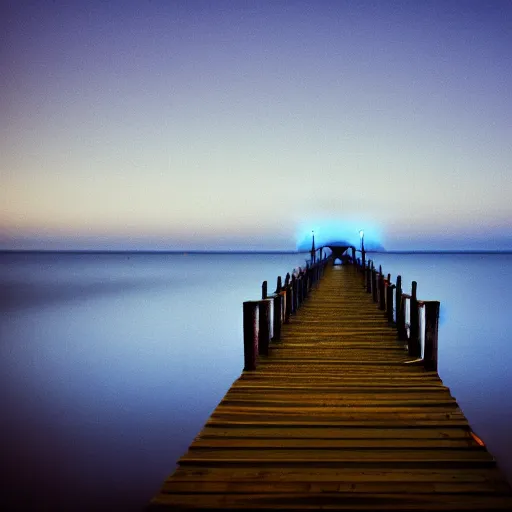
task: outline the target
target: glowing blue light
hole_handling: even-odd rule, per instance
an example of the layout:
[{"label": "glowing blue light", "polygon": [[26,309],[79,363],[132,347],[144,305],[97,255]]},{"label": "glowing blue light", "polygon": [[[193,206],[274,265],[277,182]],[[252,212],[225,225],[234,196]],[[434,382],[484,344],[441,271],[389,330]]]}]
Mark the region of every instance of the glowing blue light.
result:
[{"label": "glowing blue light", "polygon": [[[311,219],[298,225],[296,231],[297,249],[300,251],[309,251],[311,248],[311,243],[312,231],[314,231],[315,247],[319,248],[333,242],[339,242],[356,247],[359,247],[364,236],[364,246],[367,251],[378,250],[383,250],[381,229],[370,220],[372,219],[362,218],[355,219],[348,218],[341,221],[337,219],[326,218],[324,219]],[[364,220],[365,230],[359,229]],[[355,234],[359,232],[359,237]]]}]

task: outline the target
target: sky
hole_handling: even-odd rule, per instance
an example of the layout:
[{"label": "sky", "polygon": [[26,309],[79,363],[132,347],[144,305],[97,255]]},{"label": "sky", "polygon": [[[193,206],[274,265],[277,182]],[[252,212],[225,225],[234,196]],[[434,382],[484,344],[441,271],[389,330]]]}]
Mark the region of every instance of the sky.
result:
[{"label": "sky", "polygon": [[313,229],[319,242],[343,238],[357,244],[360,229],[365,229],[365,241],[393,250],[475,249],[512,250],[512,0],[343,1],[149,0],[90,1],[3,0],[0,11],[0,249],[292,250],[308,241]]}]

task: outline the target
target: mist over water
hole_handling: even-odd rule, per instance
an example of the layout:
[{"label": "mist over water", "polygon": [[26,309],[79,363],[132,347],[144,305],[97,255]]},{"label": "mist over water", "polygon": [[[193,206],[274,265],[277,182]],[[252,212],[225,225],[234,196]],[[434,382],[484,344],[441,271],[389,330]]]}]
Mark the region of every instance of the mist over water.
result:
[{"label": "mist over water", "polygon": [[[275,278],[304,263],[307,255],[117,254],[0,254],[0,415],[2,467],[9,468],[4,478],[11,509],[97,510],[108,509],[141,510],[163,482],[243,367],[242,323],[242,301],[260,298],[262,280],[268,280],[269,293],[275,289]],[[440,299],[442,311],[439,341],[439,373],[459,402],[477,434],[482,437],[512,481],[512,447],[507,435],[512,427],[512,399],[509,393],[512,349],[510,337],[512,322],[508,313],[509,285],[512,275],[512,255],[373,255],[374,261],[394,278],[401,272],[405,292],[416,279],[419,299]]]}]

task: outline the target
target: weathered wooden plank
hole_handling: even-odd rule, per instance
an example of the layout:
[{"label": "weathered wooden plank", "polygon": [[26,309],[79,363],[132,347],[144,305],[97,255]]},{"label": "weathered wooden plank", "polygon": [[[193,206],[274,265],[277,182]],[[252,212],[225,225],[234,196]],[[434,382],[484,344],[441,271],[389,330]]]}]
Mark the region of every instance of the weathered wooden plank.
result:
[{"label": "weathered wooden plank", "polygon": [[414,468],[405,469],[392,467],[368,468],[358,470],[351,468],[318,468],[304,467],[282,468],[253,468],[249,466],[232,468],[179,467],[167,481],[175,479],[189,481],[224,481],[249,482],[255,481],[268,482],[333,482],[337,483],[348,482],[360,483],[369,482],[392,482],[396,483],[419,482],[427,483],[431,482],[462,483],[501,483],[505,482],[502,474],[495,468],[470,468],[456,472],[451,469],[435,468],[422,469]]},{"label": "weathered wooden plank", "polygon": [[425,386],[408,387],[404,386],[391,386],[387,387],[367,386],[363,387],[359,386],[349,385],[326,386],[319,383],[319,385],[313,388],[299,384],[297,385],[283,386],[259,385],[255,384],[251,385],[240,385],[234,384],[226,395],[226,398],[231,397],[251,396],[262,397],[277,398],[289,396],[296,397],[333,397],[351,399],[365,398],[372,397],[376,400],[383,399],[388,399],[392,397],[415,398],[432,398],[449,399],[454,400],[447,388],[436,386],[429,387]]},{"label": "weathered wooden plank", "polygon": [[[403,367],[405,362],[411,359],[404,357],[402,361],[397,358],[384,360],[378,359],[359,360],[348,357],[343,359],[329,359],[327,363],[324,358],[320,357],[315,358],[305,355],[302,357],[288,357],[282,356],[274,358],[261,358],[259,364],[262,370],[273,368],[278,368],[282,371],[286,371],[287,366],[303,369],[310,371],[317,368],[332,368],[337,370],[344,367],[351,371],[357,368],[375,367],[371,371],[390,372]],[[405,370],[419,372],[420,370],[418,366],[405,366]]]},{"label": "weathered wooden plank", "polygon": [[[394,375],[391,373],[374,371],[370,368],[363,370],[350,369],[341,367],[339,368],[326,367],[306,368],[291,367],[285,371],[279,371],[275,368],[268,369],[264,368],[260,368],[254,379],[264,379],[270,381],[272,377],[277,379],[282,377],[282,383],[289,379],[293,380],[302,379],[304,383],[310,380],[320,382],[338,381],[339,382],[358,382],[362,385],[368,382],[400,382],[405,384],[409,381],[412,386],[419,382],[439,382],[434,376],[423,376],[419,373],[405,370],[398,375]],[[323,371],[323,379],[318,376]],[[371,373],[371,379],[367,376]]]},{"label": "weathered wooden plank", "polygon": [[437,383],[442,386],[442,383],[436,375],[426,375],[419,373],[405,373],[405,366],[404,373],[391,374],[372,374],[371,379],[368,376],[368,370],[364,371],[344,371],[341,373],[340,369],[335,369],[327,373],[327,371],[321,376],[317,373],[310,371],[295,372],[293,369],[289,369],[285,372],[276,370],[272,371],[264,370],[260,368],[257,373],[245,372],[239,379],[251,381],[263,380],[267,382],[272,382],[268,376],[280,377],[276,385],[283,384],[289,381],[294,381],[301,380],[304,382],[312,381],[320,384],[324,384],[332,382],[344,383],[357,382],[362,386],[375,384],[376,382],[391,383],[396,382],[404,384],[409,382],[411,386],[424,384],[431,385]]},{"label": "weathered wooden plank", "polygon": [[231,395],[223,399],[219,407],[225,407],[229,406],[234,407],[283,407],[297,406],[309,409],[315,407],[320,407],[324,408],[333,407],[363,407],[368,409],[377,407],[382,408],[403,408],[420,407],[435,408],[458,407],[457,402],[452,398],[441,399],[436,397],[432,399],[418,397],[414,398],[404,398],[403,394],[377,399],[370,395],[363,396],[358,394],[356,397],[311,397],[287,395],[281,395],[280,397],[268,396],[263,396],[257,397],[249,395],[237,396]]},{"label": "weathered wooden plank", "polygon": [[247,494],[270,493],[348,493],[413,494],[429,493],[438,494],[453,494],[476,495],[486,493],[505,493],[510,489],[505,481],[439,482],[396,482],[354,482],[350,481],[330,482],[309,481],[305,477],[304,481],[272,481],[268,480],[247,482],[237,482],[230,479],[226,481],[203,481],[197,478],[188,481],[180,480],[171,480],[165,483],[162,489],[163,493],[226,493]]},{"label": "weathered wooden plank", "polygon": [[271,394],[276,397],[281,393],[293,393],[302,394],[309,391],[313,394],[332,395],[360,395],[371,394],[375,396],[395,394],[401,395],[420,396],[451,396],[449,389],[444,386],[437,383],[432,384],[414,385],[406,386],[394,383],[383,386],[379,384],[369,383],[362,385],[346,382],[327,384],[324,382],[316,382],[314,386],[291,382],[286,385],[278,384],[270,384],[262,382],[236,381],[227,394],[243,393],[258,394]]},{"label": "weathered wooden plank", "polygon": [[456,439],[406,439],[314,439],[310,438],[302,439],[272,439],[268,438],[264,439],[253,438],[245,436],[241,438],[204,438],[200,436],[193,441],[189,449],[216,449],[220,448],[233,449],[275,449],[279,448],[304,449],[371,449],[377,450],[394,448],[401,449],[468,449],[475,449],[481,451],[486,450],[471,437]]},{"label": "weathered wooden plank", "polygon": [[382,494],[372,493],[362,494],[329,493],[287,493],[280,500],[273,493],[249,494],[171,494],[163,493],[153,500],[153,505],[173,506],[175,511],[180,509],[175,507],[203,509],[246,509],[305,510],[426,510],[510,510],[512,506],[512,500],[509,496],[495,495],[466,495],[434,494]]},{"label": "weathered wooden plank", "polygon": [[290,438],[307,440],[308,439],[374,439],[378,440],[389,439],[413,439],[417,440],[424,439],[473,439],[469,429],[459,428],[398,428],[353,428],[347,427],[343,428],[337,427],[293,427],[285,428],[262,425],[258,426],[242,426],[234,425],[230,427],[205,427],[200,433],[201,438],[218,437],[228,437],[285,439]]},{"label": "weathered wooden plank", "polygon": [[398,448],[364,449],[346,449],[327,447],[323,449],[317,448],[291,449],[280,448],[261,450],[257,447],[253,449],[235,447],[214,449],[202,448],[192,449],[180,458],[179,464],[186,462],[199,462],[203,460],[226,461],[244,461],[248,463],[257,463],[261,461],[275,462],[284,461],[302,461],[306,463],[310,461],[324,462],[331,461],[347,462],[351,461],[361,464],[365,462],[391,462],[398,465],[401,461],[436,462],[448,461],[481,462],[492,462],[493,458],[486,450],[478,449],[459,450],[447,448],[431,449]]},{"label": "weathered wooden plank", "polygon": [[321,417],[335,417],[341,420],[349,418],[358,419],[375,419],[387,417],[405,418],[428,419],[440,418],[445,419],[459,419],[464,417],[461,411],[452,407],[439,407],[425,406],[420,408],[414,407],[398,407],[392,408],[353,406],[349,407],[337,406],[317,406],[313,405],[309,407],[299,406],[289,406],[285,405],[281,406],[239,405],[233,406],[220,404],[212,414],[216,416],[232,414],[241,416],[260,415],[262,414],[269,415],[275,414],[276,418],[281,417],[301,415],[305,417],[312,416]]},{"label": "weathered wooden plank", "polygon": [[439,428],[469,427],[466,418],[449,419],[442,417],[435,419],[430,418],[428,419],[398,418],[397,417],[387,418],[372,419],[371,423],[360,418],[339,420],[340,419],[302,417],[294,418],[276,418],[275,416],[255,417],[210,417],[206,424],[208,426],[259,426],[263,425],[285,427],[335,427],[342,428],[346,427],[363,428]]},{"label": "weathered wooden plank", "polygon": [[270,392],[258,394],[254,393],[233,393],[223,399],[221,405],[228,405],[269,406],[302,405],[306,407],[319,406],[332,406],[391,407],[419,407],[428,406],[457,407],[457,402],[448,395],[439,393],[439,396],[427,393],[422,397],[416,393],[398,392],[394,394],[388,393],[382,393],[378,395],[366,394],[350,394],[342,395],[338,393],[327,393],[323,395],[309,397],[302,394],[292,392],[275,396]]}]

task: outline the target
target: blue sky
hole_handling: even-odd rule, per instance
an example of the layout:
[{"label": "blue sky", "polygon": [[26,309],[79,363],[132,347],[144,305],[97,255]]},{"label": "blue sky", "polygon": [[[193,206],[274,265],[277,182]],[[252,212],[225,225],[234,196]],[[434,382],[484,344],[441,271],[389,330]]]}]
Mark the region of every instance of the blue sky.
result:
[{"label": "blue sky", "polygon": [[307,232],[334,229],[334,235],[364,228],[388,249],[512,249],[512,56],[512,1],[435,1],[196,1],[144,0],[74,2],[70,1],[5,1],[0,22],[3,44],[0,50],[0,116],[0,249],[294,249]]}]

